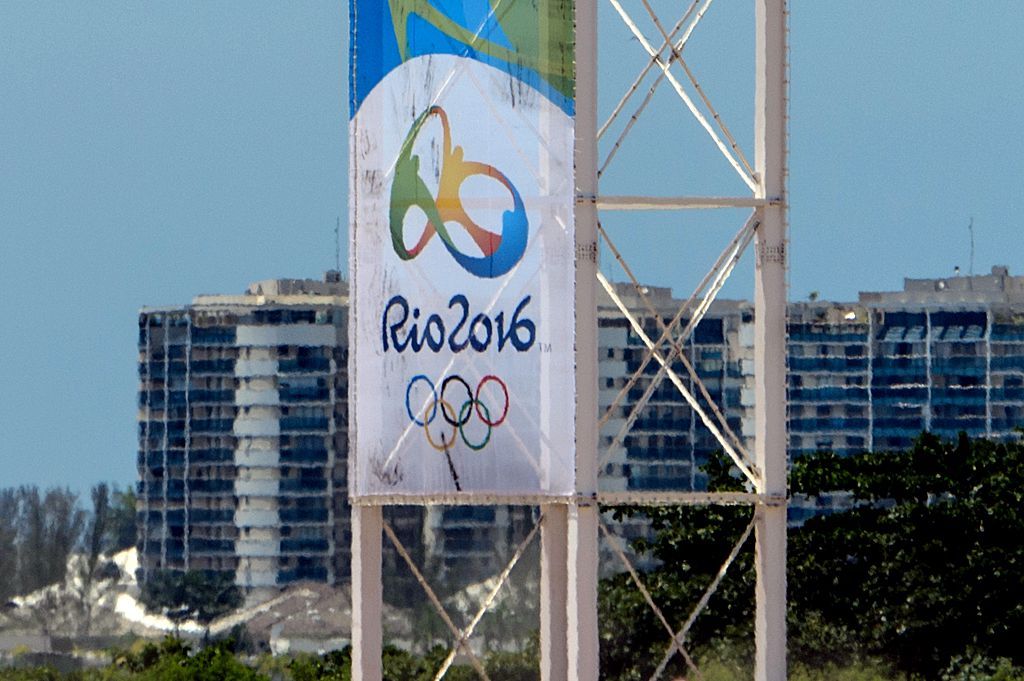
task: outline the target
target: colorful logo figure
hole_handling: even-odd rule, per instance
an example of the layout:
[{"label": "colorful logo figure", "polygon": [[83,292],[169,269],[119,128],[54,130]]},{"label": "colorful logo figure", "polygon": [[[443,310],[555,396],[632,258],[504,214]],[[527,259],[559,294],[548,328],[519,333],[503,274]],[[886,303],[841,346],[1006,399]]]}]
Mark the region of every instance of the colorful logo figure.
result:
[{"label": "colorful logo figure", "polygon": [[[479,451],[488,445],[493,429],[501,425],[507,417],[510,404],[507,385],[495,375],[486,375],[479,382],[474,393],[466,381],[460,375],[450,375],[442,382],[439,396],[435,385],[426,375],[418,374],[410,380],[406,391],[405,404],[409,418],[415,425],[423,427],[428,443],[438,452],[448,452],[457,441],[456,434],[470,450]],[[481,400],[481,390],[490,382],[496,383],[503,393],[504,402],[500,410],[491,408]],[[421,380],[429,387],[430,397],[417,417],[410,401],[413,388]],[[473,419],[479,419],[487,428],[485,436],[478,442],[471,441],[466,433],[466,427]],[[442,426],[440,433],[431,434],[431,428],[439,415],[451,430],[449,434],[445,432],[446,428]],[[465,399],[459,403],[457,397],[450,397],[448,393],[450,388],[456,392],[465,391]],[[461,404],[456,410],[455,404]]]},{"label": "colorful logo figure", "polygon": [[[525,251],[528,235],[528,223],[523,202],[518,190],[505,175],[492,166],[483,163],[463,160],[463,147],[453,146],[448,115],[440,106],[431,106],[416,119],[404,142],[396,165],[390,200],[389,222],[394,250],[403,261],[416,258],[436,233],[459,265],[474,276],[482,278],[496,278],[508,273],[521,259]],[[476,224],[466,212],[458,193],[466,178],[481,175],[497,180],[511,194],[513,209],[503,213],[501,233],[495,233]],[[438,197],[433,197],[420,175],[420,157],[412,153],[413,144],[425,123],[433,115],[440,119],[443,131]],[[428,218],[420,237],[412,248],[406,250],[403,229],[405,216],[412,207],[419,207]],[[454,223],[465,229],[483,255],[475,256],[460,251],[449,234],[447,225]]]}]

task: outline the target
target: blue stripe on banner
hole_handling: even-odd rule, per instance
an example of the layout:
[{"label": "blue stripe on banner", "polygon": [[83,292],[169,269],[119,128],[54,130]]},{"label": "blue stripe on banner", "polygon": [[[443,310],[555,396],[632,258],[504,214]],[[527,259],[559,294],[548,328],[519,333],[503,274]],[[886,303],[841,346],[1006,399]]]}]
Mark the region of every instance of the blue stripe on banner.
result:
[{"label": "blue stripe on banner", "polygon": [[390,11],[387,0],[350,0],[350,64],[349,68],[350,104],[350,119],[354,116],[362,102],[374,87],[392,70],[398,67],[401,62]]},{"label": "blue stripe on banner", "polygon": [[[388,0],[352,0],[350,4],[350,118],[354,117],[362,103],[376,85],[402,63]],[[434,54],[448,54],[472,59],[496,68],[532,87],[570,116],[575,114],[575,101],[560,92],[535,70],[488,55],[446,34],[416,14],[410,14],[407,23],[407,59]],[[489,3],[476,0],[430,0],[432,4],[450,19],[490,42],[515,49],[491,12]]]}]

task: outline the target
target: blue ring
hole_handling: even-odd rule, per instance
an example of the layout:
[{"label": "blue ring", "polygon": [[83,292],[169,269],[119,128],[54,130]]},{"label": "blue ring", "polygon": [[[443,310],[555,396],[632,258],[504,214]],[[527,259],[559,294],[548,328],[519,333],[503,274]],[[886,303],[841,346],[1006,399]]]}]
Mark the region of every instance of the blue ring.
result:
[{"label": "blue ring", "polygon": [[[420,426],[425,426],[433,421],[436,416],[438,400],[436,392],[436,388],[431,380],[423,374],[413,376],[406,388],[405,404],[407,409],[407,413],[411,421]],[[425,423],[417,419],[411,410],[410,399],[411,389],[417,380],[421,380],[425,381],[430,385],[433,397],[431,412]]]}]

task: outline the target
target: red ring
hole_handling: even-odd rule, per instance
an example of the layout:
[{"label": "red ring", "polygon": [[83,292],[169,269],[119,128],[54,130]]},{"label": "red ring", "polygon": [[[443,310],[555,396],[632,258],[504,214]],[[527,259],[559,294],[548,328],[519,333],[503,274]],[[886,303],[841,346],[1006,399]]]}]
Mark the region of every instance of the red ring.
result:
[{"label": "red ring", "polygon": [[[474,406],[477,414],[484,423],[491,427],[497,427],[503,423],[508,413],[510,402],[507,387],[501,379],[494,375],[487,375],[483,377],[478,385],[474,398]],[[505,404],[500,418],[492,422],[481,411],[480,404],[480,393],[483,386],[489,380],[496,381],[501,387],[503,391],[505,399]]]}]

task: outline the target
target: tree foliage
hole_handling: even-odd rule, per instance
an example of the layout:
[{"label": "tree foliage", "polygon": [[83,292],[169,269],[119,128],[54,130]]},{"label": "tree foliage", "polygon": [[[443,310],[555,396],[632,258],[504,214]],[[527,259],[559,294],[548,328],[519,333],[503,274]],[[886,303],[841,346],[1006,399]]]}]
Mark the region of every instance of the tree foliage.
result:
[{"label": "tree foliage", "polygon": [[122,491],[105,483],[99,483],[91,489],[91,512],[82,508],[79,497],[68,488],[53,487],[42,491],[37,487],[0,488],[0,601],[64,580],[69,555],[81,551],[88,565],[88,581],[102,555],[134,546],[136,530],[135,497],[130,487]]},{"label": "tree foliage", "polygon": [[791,536],[790,578],[792,607],[799,613],[817,613],[824,620],[856,634],[856,642],[867,651],[888,658],[901,670],[933,678],[957,655],[1005,658],[1018,665],[1024,664],[1024,652],[1017,642],[1024,626],[1024,445],[1018,442],[1004,444],[961,437],[953,443],[924,434],[910,452],[869,454],[843,459],[824,453],[793,466],[793,489],[811,495],[834,489],[849,489],[861,504],[846,512],[813,518]]},{"label": "tree foliage", "polygon": [[139,650],[126,651],[115,656],[111,672],[122,671],[128,673],[122,677],[147,681],[268,681],[268,678],[238,660],[233,650],[233,642],[229,640],[219,641],[195,651],[179,639],[168,637],[161,644],[146,643]]},{"label": "tree foliage", "polygon": [[[444,646],[435,646],[421,655],[417,655],[387,644],[382,650],[382,681],[432,681],[450,650]],[[340,651],[333,651],[320,656],[305,655],[297,656],[286,665],[292,681],[349,681],[351,677],[351,649],[347,647]],[[482,661],[491,681],[539,681],[539,665],[536,647],[531,647],[521,652],[489,652]],[[475,681],[479,678],[476,671],[468,664],[455,664],[449,669],[444,678],[450,681]]]},{"label": "tree foliage", "polygon": [[100,562],[109,546],[108,536],[112,519],[112,510],[110,502],[110,488],[107,484],[100,482],[91,489],[92,509],[83,538],[82,559],[76,563],[78,575],[76,586],[80,616],[79,634],[89,635],[91,629],[94,599],[93,586],[96,580],[102,578]]},{"label": "tree foliage", "polygon": [[[231,638],[222,639],[197,649],[175,637],[166,637],[161,643],[138,641],[128,649],[112,651],[111,663],[103,667],[79,669],[65,674],[48,667],[0,668],[0,681],[186,681],[351,681],[351,649],[347,647],[321,655],[299,654],[290,658],[265,656],[255,661],[253,667],[238,657],[238,642]],[[437,646],[423,655],[416,655],[387,644],[382,651],[383,681],[432,681],[448,653],[447,647]],[[540,681],[536,647],[519,653],[491,652],[482,660],[491,681]],[[449,681],[477,681],[477,673],[468,664],[454,664],[443,678]]]},{"label": "tree foliage", "polygon": [[136,496],[132,488],[128,486],[121,490],[114,488],[111,495],[111,502],[105,538],[105,550],[113,553],[134,547],[137,539]]},{"label": "tree foliage", "polygon": [[18,566],[19,562],[17,549],[19,508],[18,490],[7,488],[0,490],[0,602],[4,602],[16,593],[18,585]]},{"label": "tree foliage", "polygon": [[177,622],[193,618],[206,626],[214,619],[240,606],[244,600],[241,591],[235,584],[231,573],[208,571],[190,571],[158,570],[153,573],[142,587],[140,599],[147,609],[160,612]]},{"label": "tree foliage", "polygon": [[[925,433],[910,451],[869,453],[844,458],[823,452],[792,463],[791,492],[812,496],[844,490],[853,494],[854,504],[849,510],[818,515],[789,531],[788,568],[790,659],[821,668],[867,658],[881,660],[912,678],[936,679],[956,668],[959,660],[1000,660],[1016,666],[1024,665],[1024,649],[1015,642],[1024,624],[1024,446],[1020,442],[998,443],[964,437],[950,443]],[[648,510],[656,532],[653,540],[637,542],[637,548],[657,558],[663,566],[644,576],[657,603],[673,614],[677,627],[699,598],[750,518],[749,508],[678,508]],[[601,585],[602,669],[609,679],[646,678],[667,646],[668,636],[624,575]],[[727,639],[750,647],[754,573],[749,549],[737,560],[687,638],[694,650],[707,650]],[[714,460],[707,468],[713,489],[738,489],[739,483],[723,460]]]},{"label": "tree foliage", "polygon": [[77,495],[66,488],[50,488],[43,494],[36,486],[25,486],[18,488],[0,490],[0,555],[0,566],[4,571],[5,578],[0,581],[0,591],[4,597],[27,593],[62,580],[65,574],[68,556],[78,547],[86,521],[86,513],[79,507]]}]

